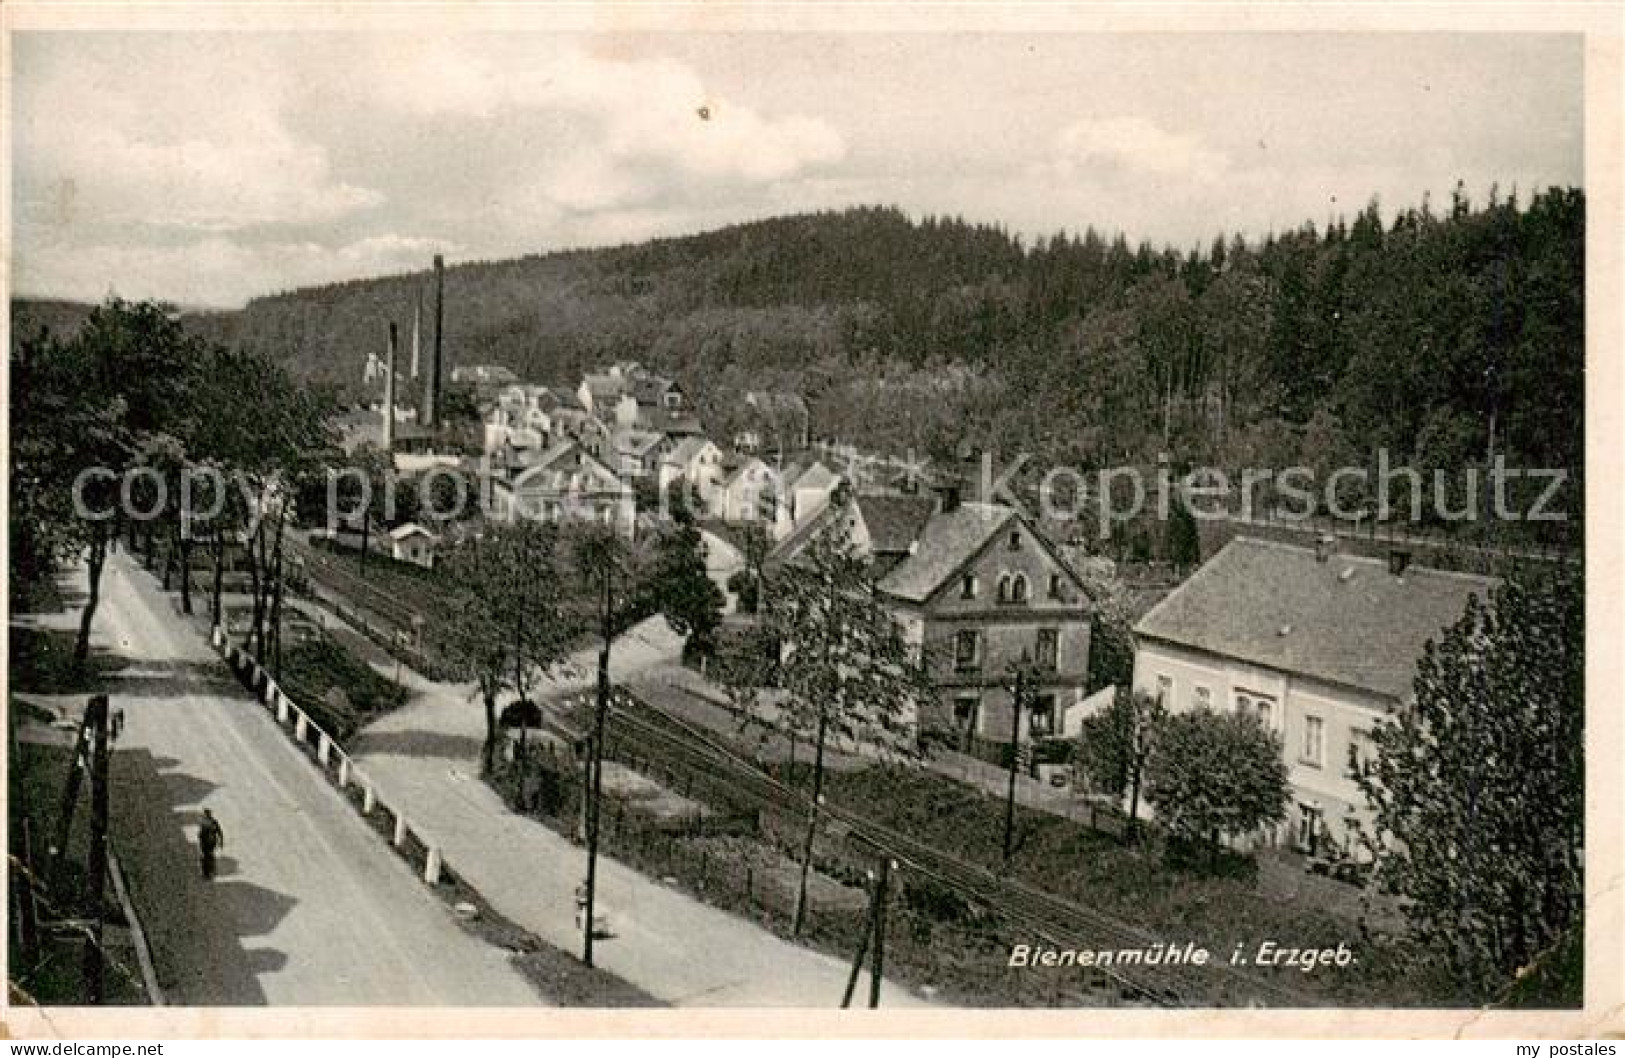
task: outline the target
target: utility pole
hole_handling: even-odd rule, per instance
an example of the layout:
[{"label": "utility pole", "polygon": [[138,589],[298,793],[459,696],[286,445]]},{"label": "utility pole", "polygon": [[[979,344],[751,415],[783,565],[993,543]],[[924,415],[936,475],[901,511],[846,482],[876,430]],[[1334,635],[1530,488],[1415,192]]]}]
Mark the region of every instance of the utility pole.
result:
[{"label": "utility pole", "polygon": [[882,859],[876,885],[873,949],[873,961],[871,967],[869,1009],[879,1008],[881,987],[883,976],[886,905],[888,896],[889,873],[893,865],[892,861],[887,857]]},{"label": "utility pole", "polygon": [[104,910],[103,890],[108,870],[107,848],[109,753],[108,722],[109,718],[108,699],[104,694],[90,698],[86,713],[86,722],[94,730],[91,745],[91,804],[90,845],[86,868],[85,910],[90,916],[89,934],[86,939],[83,960],[83,973],[90,1003],[98,1005],[105,1001],[104,962],[102,950]]},{"label": "utility pole", "polygon": [[613,541],[606,541],[602,556],[601,647],[599,658],[593,732],[589,747],[589,778],[587,831],[588,859],[584,903],[584,963],[589,967],[593,965],[596,865],[599,837],[604,732],[609,701],[610,686],[609,671],[611,649],[614,551]]},{"label": "utility pole", "polygon": [[1020,752],[1020,726],[1023,709],[1031,692],[1031,659],[1028,651],[1024,649],[1019,660],[1012,664],[1012,682],[1009,687],[1012,698],[1011,747],[1003,841],[1003,865],[1008,866],[1013,849],[1015,810],[1015,799]]}]

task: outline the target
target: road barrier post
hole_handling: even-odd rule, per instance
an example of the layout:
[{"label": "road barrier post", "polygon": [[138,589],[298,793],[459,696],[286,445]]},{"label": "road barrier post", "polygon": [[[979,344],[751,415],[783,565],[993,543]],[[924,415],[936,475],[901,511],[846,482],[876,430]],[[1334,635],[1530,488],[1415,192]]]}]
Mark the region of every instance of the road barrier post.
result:
[{"label": "road barrier post", "polygon": [[438,847],[430,847],[427,854],[424,876],[424,881],[431,885],[439,884],[442,865],[442,856]]},{"label": "road barrier post", "polygon": [[318,761],[324,770],[328,767],[330,759],[332,743],[327,734],[324,732],[320,734],[318,748]]},{"label": "road barrier post", "polygon": [[408,828],[407,822],[404,816],[397,813],[395,823],[393,838],[393,843],[396,848],[404,846],[406,839]]},{"label": "road barrier post", "polygon": [[308,721],[306,715],[301,711],[297,711],[296,714],[294,733],[296,741],[303,743],[306,738]]},{"label": "road barrier post", "polygon": [[363,806],[362,809],[363,815],[369,815],[373,812],[376,802],[376,793],[374,788],[370,781],[367,781],[364,786]]},{"label": "road barrier post", "polygon": [[338,786],[341,791],[346,790],[349,784],[351,764],[348,756],[340,757],[338,773]]},{"label": "road barrier post", "polygon": [[278,697],[276,705],[276,715],[279,726],[286,726],[291,705],[291,701],[285,694]]}]

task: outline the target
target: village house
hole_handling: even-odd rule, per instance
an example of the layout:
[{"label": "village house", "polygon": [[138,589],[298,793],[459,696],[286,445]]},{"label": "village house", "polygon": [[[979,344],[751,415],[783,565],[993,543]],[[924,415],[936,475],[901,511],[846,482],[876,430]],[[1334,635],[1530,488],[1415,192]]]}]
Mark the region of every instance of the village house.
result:
[{"label": "village house", "polygon": [[406,562],[426,568],[433,568],[439,540],[435,534],[418,523],[408,522],[391,529],[388,535],[390,543],[390,556],[397,561]]},{"label": "village house", "polygon": [[[947,734],[960,748],[994,755],[999,744],[1025,744],[1058,736],[1061,714],[1085,698],[1093,612],[1081,582],[1063,559],[1017,510],[1000,504],[961,502],[957,486],[941,488],[937,505],[912,534],[909,527],[922,509],[907,496],[856,507],[874,548],[881,556],[897,555],[903,536],[915,537],[877,583],[877,592],[887,601],[910,643],[922,650],[941,696],[935,716],[921,716],[922,725]],[[1034,678],[1031,702],[1024,714],[1016,714],[1011,667],[1025,662]]]},{"label": "village house", "polygon": [[701,510],[709,510],[715,493],[721,483],[723,475],[723,453],[717,445],[703,436],[682,438],[662,456],[659,468],[659,486],[663,494],[678,480],[686,484]]},{"label": "village house", "polygon": [[608,526],[629,539],[635,531],[636,515],[633,489],[574,441],[560,441],[528,466],[509,475],[494,475],[487,490],[486,503],[487,515],[494,520],[513,521],[522,518],[556,521],[569,520],[593,521]]},{"label": "village house", "polygon": [[561,404],[557,397],[547,386],[516,384],[505,387],[498,392],[494,403],[485,416],[483,449],[488,454],[496,454],[500,449],[545,451],[557,434],[553,414]]},{"label": "village house", "polygon": [[1139,621],[1133,682],[1136,690],[1161,696],[1170,710],[1233,710],[1253,715],[1282,738],[1292,795],[1287,825],[1267,839],[1288,843],[1314,855],[1352,851],[1350,825],[1368,811],[1349,771],[1351,749],[1356,761],[1370,759],[1372,725],[1411,699],[1416,665],[1427,643],[1460,618],[1471,595],[1486,599],[1495,582],[1488,578],[1411,566],[1407,552],[1394,551],[1387,561],[1336,553],[1334,540],[1326,537],[1313,549],[1238,536]]},{"label": "village house", "polygon": [[727,473],[715,493],[711,512],[713,516],[730,523],[757,522],[773,526],[778,511],[781,480],[779,473],[758,458],[748,458]]},{"label": "village house", "polygon": [[660,433],[633,428],[622,428],[614,431],[611,438],[612,467],[623,480],[639,480],[654,477],[658,474],[662,457],[670,446],[667,438]]}]

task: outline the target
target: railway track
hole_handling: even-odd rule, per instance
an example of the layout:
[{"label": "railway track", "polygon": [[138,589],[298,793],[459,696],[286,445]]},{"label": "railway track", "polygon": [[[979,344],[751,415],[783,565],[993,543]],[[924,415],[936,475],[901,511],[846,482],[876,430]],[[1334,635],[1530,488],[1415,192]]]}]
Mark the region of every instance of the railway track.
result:
[{"label": "railway track", "polygon": [[[1096,910],[1081,906],[947,853],[850,810],[825,803],[822,816],[843,826],[851,836],[899,865],[992,912],[1037,941],[1061,950],[1145,950],[1160,941],[1155,935]],[[777,780],[712,733],[673,716],[622,689],[617,689],[610,712],[620,732],[634,734],[646,750],[657,750],[683,764],[726,777],[730,793],[770,809],[804,812],[811,806],[805,794]],[[1169,965],[1142,968],[1092,967],[1128,992],[1164,1007],[1261,1004],[1286,1007],[1322,1005],[1310,996],[1224,963],[1212,962],[1205,966]]]}]

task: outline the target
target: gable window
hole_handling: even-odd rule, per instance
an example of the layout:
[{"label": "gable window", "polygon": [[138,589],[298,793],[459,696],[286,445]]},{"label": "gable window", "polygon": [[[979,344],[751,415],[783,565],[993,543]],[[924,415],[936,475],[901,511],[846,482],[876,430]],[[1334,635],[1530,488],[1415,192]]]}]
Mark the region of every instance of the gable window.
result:
[{"label": "gable window", "polygon": [[980,667],[980,634],[973,630],[963,630],[956,633],[955,646],[955,669],[960,672],[974,672]]},{"label": "gable window", "polygon": [[1060,574],[1056,573],[1052,573],[1050,577],[1048,595],[1050,599],[1058,599],[1062,598],[1062,578]]},{"label": "gable window", "polygon": [[965,574],[962,579],[961,586],[961,599],[976,599],[978,588],[977,577],[973,574]]},{"label": "gable window", "polygon": [[1010,601],[1011,595],[1011,582],[1010,577],[1006,574],[1001,574],[998,579],[997,598],[999,603],[1006,603]]},{"label": "gable window", "polygon": [[1010,588],[1010,602],[1015,603],[1023,603],[1027,601],[1029,589],[1027,576],[1017,573],[1012,580]]},{"label": "gable window", "polygon": [[1037,631],[1035,650],[1035,663],[1039,668],[1052,671],[1058,667],[1058,656],[1059,634],[1057,629],[1044,628]]},{"label": "gable window", "polygon": [[1324,754],[1324,723],[1322,717],[1306,716],[1301,757],[1301,762],[1317,767],[1322,766]]},{"label": "gable window", "polygon": [[1009,551],[1020,551],[1022,544],[1020,530],[1014,530],[1009,534],[1007,545]]}]

